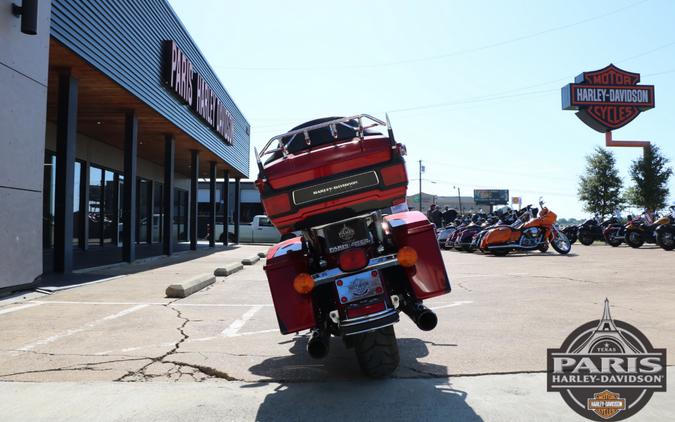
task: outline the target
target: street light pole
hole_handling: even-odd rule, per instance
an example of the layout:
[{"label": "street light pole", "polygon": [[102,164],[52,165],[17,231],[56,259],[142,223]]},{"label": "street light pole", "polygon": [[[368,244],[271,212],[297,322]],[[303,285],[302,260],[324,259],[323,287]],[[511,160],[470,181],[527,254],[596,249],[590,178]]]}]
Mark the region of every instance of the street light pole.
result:
[{"label": "street light pole", "polygon": [[457,190],[458,194],[458,202],[460,211],[460,215],[462,214],[462,210],[461,195],[461,191],[459,187],[455,186],[452,187]]},{"label": "street light pole", "polygon": [[419,160],[419,211],[423,213],[422,204],[422,160]]}]

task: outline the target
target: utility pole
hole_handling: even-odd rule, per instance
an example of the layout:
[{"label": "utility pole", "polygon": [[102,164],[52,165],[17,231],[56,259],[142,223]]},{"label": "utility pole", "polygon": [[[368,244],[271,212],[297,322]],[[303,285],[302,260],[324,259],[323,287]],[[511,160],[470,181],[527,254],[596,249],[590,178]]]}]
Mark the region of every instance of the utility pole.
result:
[{"label": "utility pole", "polygon": [[422,206],[422,175],[423,171],[422,160],[419,160],[419,210],[420,212],[424,212]]},{"label": "utility pole", "polygon": [[458,195],[457,194],[458,198],[459,210],[460,215],[462,215],[462,210],[461,195],[461,191],[459,187],[457,186],[453,186],[453,188],[457,189]]}]

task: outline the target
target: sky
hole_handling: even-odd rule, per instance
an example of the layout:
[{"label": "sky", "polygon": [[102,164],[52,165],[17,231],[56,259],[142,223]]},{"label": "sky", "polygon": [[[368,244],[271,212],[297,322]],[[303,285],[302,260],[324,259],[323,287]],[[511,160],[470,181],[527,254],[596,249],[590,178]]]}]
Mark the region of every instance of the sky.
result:
[{"label": "sky", "polygon": [[[424,164],[423,192],[446,196],[456,195],[455,185],[465,196],[480,188],[509,189],[511,196],[522,196],[524,203],[536,203],[542,195],[548,207],[563,218],[588,216],[577,198],[578,181],[585,168],[585,157],[604,144],[604,135],[584,125],[573,112],[561,110],[561,88],[583,72],[600,69],[611,63],[642,76],[641,83],[655,85],[656,108],[640,114],[632,123],[614,132],[614,140],[648,140],[660,147],[665,156],[675,161],[673,130],[675,99],[675,2],[667,0],[524,1],[352,1],[328,2],[306,1],[168,0],[251,126],[251,146],[262,147],[271,137],[317,117],[367,113],[383,119],[388,112],[398,142],[406,144],[410,195],[418,192],[418,161]],[[612,148],[625,186],[630,186],[629,164],[643,153],[640,148]],[[675,177],[670,179],[671,202],[675,201]],[[257,174],[252,151],[250,177]]]}]

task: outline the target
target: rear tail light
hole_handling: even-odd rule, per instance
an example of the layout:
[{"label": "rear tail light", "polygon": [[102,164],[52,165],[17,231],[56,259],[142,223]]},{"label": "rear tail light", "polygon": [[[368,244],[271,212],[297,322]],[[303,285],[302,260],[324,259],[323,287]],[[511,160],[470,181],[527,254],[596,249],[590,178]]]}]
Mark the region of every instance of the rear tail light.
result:
[{"label": "rear tail light", "polygon": [[281,194],[279,195],[273,196],[266,198],[263,200],[266,211],[268,215],[272,216],[282,214],[291,210],[290,200],[287,194]]},{"label": "rear tail light", "polygon": [[397,259],[400,265],[407,268],[415,265],[418,259],[418,255],[415,249],[409,246],[405,246],[398,250]]},{"label": "rear tail light", "polygon": [[357,270],[362,268],[366,266],[368,262],[368,258],[364,249],[360,248],[354,248],[343,251],[339,256],[339,266],[342,271],[348,272]]},{"label": "rear tail light", "polygon": [[407,175],[405,167],[403,164],[397,164],[389,167],[382,168],[380,172],[384,185],[388,186],[407,182]]}]

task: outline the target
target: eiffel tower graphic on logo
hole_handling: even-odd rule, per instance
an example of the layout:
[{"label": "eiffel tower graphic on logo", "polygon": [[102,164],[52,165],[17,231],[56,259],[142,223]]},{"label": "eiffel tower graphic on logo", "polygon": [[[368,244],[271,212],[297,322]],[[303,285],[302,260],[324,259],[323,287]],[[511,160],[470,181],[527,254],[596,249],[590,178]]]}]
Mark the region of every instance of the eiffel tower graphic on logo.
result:
[{"label": "eiffel tower graphic on logo", "polygon": [[587,339],[577,348],[571,353],[584,354],[610,354],[615,353],[619,354],[632,353],[639,354],[644,352],[635,347],[631,342],[629,342],[619,330],[610,315],[609,302],[606,297],[604,305],[604,310],[603,315],[597,327],[591,336]]}]

